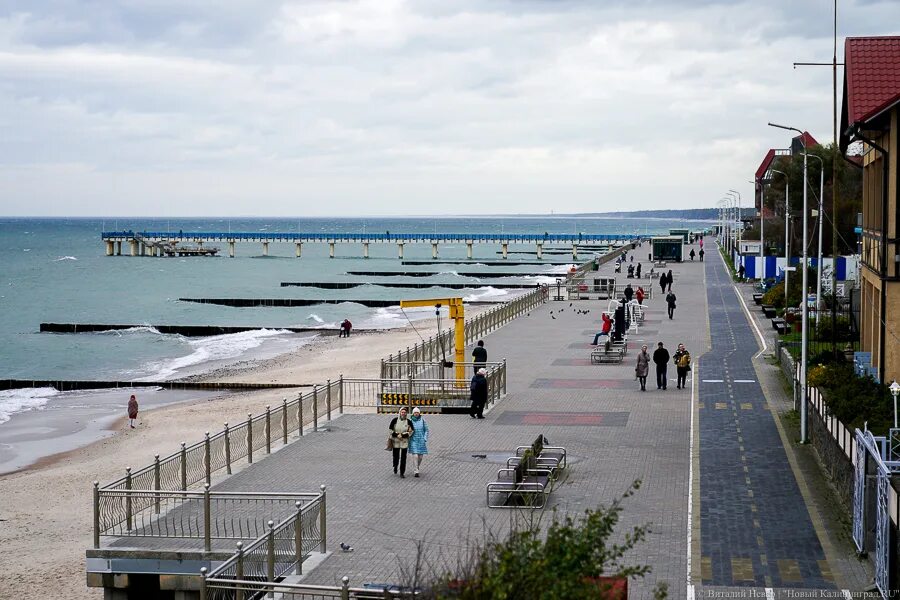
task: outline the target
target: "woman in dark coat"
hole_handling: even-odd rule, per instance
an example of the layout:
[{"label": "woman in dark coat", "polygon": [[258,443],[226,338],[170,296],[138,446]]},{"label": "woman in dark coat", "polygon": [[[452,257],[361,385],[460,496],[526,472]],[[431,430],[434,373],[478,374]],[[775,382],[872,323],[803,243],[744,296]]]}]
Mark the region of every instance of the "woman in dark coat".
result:
[{"label": "woman in dark coat", "polygon": [[667,274],[667,282],[668,290],[671,291],[671,288],[674,280],[673,275],[671,270],[669,270]]},{"label": "woman in dark coat", "polygon": [[128,416],[129,420],[129,424],[131,428],[135,428],[134,422],[138,417],[138,403],[134,394],[132,394],[128,403],[127,408]]},{"label": "woman in dark coat", "polygon": [[650,356],[648,353],[648,346],[643,345],[641,351],[638,356],[635,370],[635,374],[640,383],[641,391],[646,391],[646,381],[649,371]]},{"label": "woman in dark coat", "polygon": [[666,273],[664,271],[660,276],[659,280],[659,284],[661,288],[661,293],[665,293],[666,286],[668,282]]}]

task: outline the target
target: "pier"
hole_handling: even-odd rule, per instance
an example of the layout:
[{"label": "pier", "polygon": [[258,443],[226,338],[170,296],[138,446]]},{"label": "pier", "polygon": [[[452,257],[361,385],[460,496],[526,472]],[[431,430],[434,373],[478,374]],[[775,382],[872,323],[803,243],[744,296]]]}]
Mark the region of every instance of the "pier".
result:
[{"label": "pier", "polygon": [[[312,333],[317,335],[332,336],[338,335],[341,330],[337,327],[332,328],[263,326],[217,326],[201,325],[125,324],[73,323],[51,323],[45,322],[40,324],[39,331],[43,333],[63,333],[70,334],[128,330],[151,327],[162,334],[181,335],[187,337],[201,337],[231,334],[264,329],[283,331],[289,331],[293,333]],[[383,329],[363,329],[353,328],[354,333],[379,332],[387,331]]]},{"label": "pier", "polygon": [[[557,272],[523,271],[512,272],[490,271],[474,271],[466,270],[464,271],[454,271],[455,275],[480,279],[484,278],[525,277],[545,276],[552,277],[564,277],[566,272]],[[418,277],[445,276],[448,274],[435,271],[408,270],[400,271],[359,271],[354,270],[347,271],[347,275],[373,277]]]},{"label": "pier", "polygon": [[241,232],[165,232],[145,231],[137,232],[129,230],[101,232],[101,238],[105,245],[107,256],[121,256],[124,244],[131,256],[172,256],[164,250],[185,243],[195,244],[189,248],[198,253],[216,254],[202,245],[208,242],[227,243],[229,257],[234,257],[236,243],[260,243],[264,257],[268,255],[270,243],[294,244],[296,257],[301,258],[303,244],[328,244],[330,257],[334,259],[336,244],[361,244],[364,258],[368,258],[370,244],[396,244],[398,251],[398,258],[403,260],[405,244],[430,244],[432,249],[432,259],[437,259],[440,244],[465,244],[467,249],[467,260],[473,260],[473,248],[475,244],[489,244],[500,245],[503,259],[507,258],[510,245],[534,245],[537,258],[542,259],[545,245],[570,245],[572,259],[577,261],[579,248],[589,247],[600,248],[612,248],[639,241],[642,237],[629,234],[594,234],[522,233],[514,234],[492,233],[365,233]]},{"label": "pier", "polygon": [[[211,304],[234,307],[292,307],[311,306],[325,304],[335,304],[352,303],[370,307],[379,307],[400,306],[400,299],[363,299],[345,298],[319,299],[297,298],[179,298],[178,301],[205,304]],[[498,304],[498,301],[469,301],[467,305],[483,305]]]},{"label": "pier", "polygon": [[[476,289],[484,285],[471,282],[448,282],[408,283],[373,281],[361,281],[359,282],[281,282],[281,287],[305,287],[321,289],[351,289],[366,286],[373,286],[391,288],[401,288],[418,289],[433,288],[456,289]],[[494,283],[489,286],[498,289],[533,289],[541,284],[513,283]]]}]

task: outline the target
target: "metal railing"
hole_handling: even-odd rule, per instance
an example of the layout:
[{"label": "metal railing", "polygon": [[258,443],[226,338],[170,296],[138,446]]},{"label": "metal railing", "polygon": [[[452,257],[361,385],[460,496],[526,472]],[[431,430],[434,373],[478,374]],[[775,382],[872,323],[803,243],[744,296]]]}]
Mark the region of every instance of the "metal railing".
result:
[{"label": "metal railing", "polygon": [[[472,362],[456,363],[450,362],[449,366],[440,360],[430,361],[400,362],[396,361],[382,360],[380,374],[381,379],[392,379],[405,378],[411,375],[415,378],[430,379],[442,379],[453,378],[457,366],[463,366],[467,373],[474,375],[474,368],[476,364]],[[500,366],[503,362],[477,363],[489,371]]]},{"label": "metal railing", "polygon": [[401,598],[411,598],[417,596],[416,592],[390,587],[386,589],[350,587],[348,577],[343,577],[341,586],[329,586],[292,583],[227,579],[217,575],[207,574],[203,567],[201,574],[200,600],[243,600],[253,598],[271,598],[275,597],[286,600],[391,600]]},{"label": "metal railing", "polygon": [[210,551],[212,540],[246,540],[257,539],[265,533],[265,522],[273,518],[279,523],[299,510],[322,501],[323,493],[274,493],[210,492],[208,484],[202,492],[161,490],[115,490],[101,489],[95,483],[94,492],[94,545],[99,548],[100,536],[184,539],[203,540],[203,550]]}]

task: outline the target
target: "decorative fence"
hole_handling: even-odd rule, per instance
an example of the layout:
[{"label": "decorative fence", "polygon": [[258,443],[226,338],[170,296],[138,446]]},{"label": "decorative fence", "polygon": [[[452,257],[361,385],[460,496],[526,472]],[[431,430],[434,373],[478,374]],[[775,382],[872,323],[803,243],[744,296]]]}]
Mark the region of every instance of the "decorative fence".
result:
[{"label": "decorative fence", "polygon": [[318,585],[281,583],[266,581],[249,581],[245,579],[228,579],[219,574],[205,575],[206,568],[201,570],[205,576],[201,580],[200,600],[247,600],[251,598],[277,598],[289,600],[391,600],[401,598],[411,598],[417,596],[416,592],[394,588],[360,588],[350,587],[348,577],[342,577],[342,586],[324,586]]}]

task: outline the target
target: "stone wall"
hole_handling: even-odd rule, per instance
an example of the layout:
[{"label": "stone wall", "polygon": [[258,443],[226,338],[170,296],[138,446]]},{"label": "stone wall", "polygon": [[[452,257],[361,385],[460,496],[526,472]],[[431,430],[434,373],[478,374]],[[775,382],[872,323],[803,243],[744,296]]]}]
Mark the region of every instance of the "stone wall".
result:
[{"label": "stone wall", "polygon": [[[854,488],[854,467],[851,461],[833,435],[829,430],[825,420],[811,401],[808,405],[808,423],[810,439],[819,458],[822,469],[831,480],[845,509],[850,514],[852,509]],[[817,394],[817,389],[811,391]]]}]

